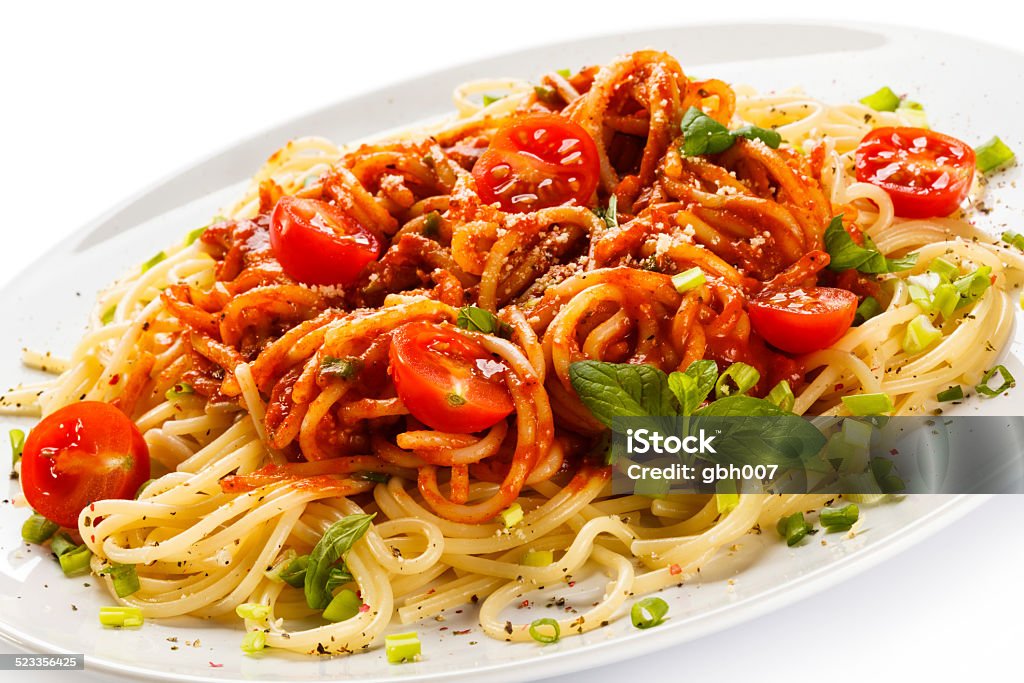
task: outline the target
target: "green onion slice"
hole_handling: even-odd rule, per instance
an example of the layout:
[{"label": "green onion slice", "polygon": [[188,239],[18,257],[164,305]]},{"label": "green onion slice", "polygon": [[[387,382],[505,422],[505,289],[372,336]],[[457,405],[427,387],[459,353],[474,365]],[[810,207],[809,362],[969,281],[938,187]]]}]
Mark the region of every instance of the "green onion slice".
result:
[{"label": "green onion slice", "polygon": [[679,293],[684,293],[700,286],[706,282],[706,278],[703,270],[699,267],[694,267],[672,276],[671,281],[673,285]]},{"label": "green onion slice", "polygon": [[118,597],[126,597],[135,593],[141,588],[135,565],[112,564],[108,567],[100,572],[102,574],[109,574],[112,580],[114,589]]},{"label": "green onion slice", "polygon": [[59,554],[58,559],[62,570],[66,577],[70,577],[77,576],[89,573],[91,565],[92,553],[86,545],[82,544],[72,549]]},{"label": "green onion slice", "polygon": [[242,640],[241,649],[247,654],[255,654],[262,651],[266,646],[266,632],[262,630],[248,631]]},{"label": "green onion slice", "polygon": [[633,605],[630,612],[631,621],[634,627],[641,629],[646,629],[654,627],[662,623],[668,612],[668,604],[660,598],[655,597],[651,597],[640,600]]},{"label": "green onion slice", "polygon": [[269,605],[261,603],[243,603],[236,607],[235,612],[240,618],[255,621],[264,621],[269,617],[271,610]]},{"label": "green onion slice", "polygon": [[979,171],[983,173],[987,173],[1007,164],[1014,160],[1015,154],[998,136],[994,136],[974,149],[976,157],[976,165]]},{"label": "green onion slice", "polygon": [[421,653],[421,645],[417,633],[413,632],[400,634],[390,635],[385,636],[385,645],[386,657],[389,663],[396,664],[417,660]]},{"label": "green onion slice", "polygon": [[521,522],[524,518],[524,513],[520,504],[517,502],[501,512],[500,516],[506,529],[510,528]]},{"label": "green onion slice", "polygon": [[795,402],[795,397],[788,380],[781,380],[769,393],[765,398],[770,402],[774,404],[783,410],[792,412]]},{"label": "green onion slice", "polygon": [[884,393],[862,394],[841,397],[843,402],[853,415],[858,416],[883,415],[890,413],[894,410],[894,404],[892,398],[888,394]]},{"label": "green onion slice", "polygon": [[529,634],[534,640],[543,644],[550,644],[558,641],[560,637],[560,628],[559,624],[555,619],[549,618],[542,618],[532,621],[529,627]]},{"label": "green onion slice", "polygon": [[718,377],[715,386],[716,397],[721,398],[727,396],[744,394],[755,386],[760,379],[760,374],[756,368],[741,362],[735,362]]},{"label": "green onion slice", "polygon": [[20,461],[22,454],[26,435],[24,431],[20,429],[12,429],[9,433],[9,437],[12,453],[12,466]]},{"label": "green onion slice", "polygon": [[105,626],[125,628],[142,626],[144,620],[141,609],[136,607],[118,606],[105,606],[100,608],[99,619],[101,624]]},{"label": "green onion slice", "polygon": [[955,401],[964,399],[964,392],[962,386],[958,385],[954,385],[936,395],[939,402],[944,402]]},{"label": "green onion slice", "polygon": [[894,112],[900,106],[900,97],[893,92],[888,86],[884,86],[875,92],[862,98],[859,102],[877,111],[888,112]]},{"label": "green onion slice", "polygon": [[[1015,386],[1015,379],[1004,365],[997,365],[985,373],[980,383],[974,388],[977,392],[987,397],[995,397],[1011,388]],[[998,372],[1003,382],[995,388],[991,387],[990,382]]]},{"label": "green onion slice", "polygon": [[804,539],[813,528],[805,520],[802,512],[797,512],[781,519],[777,522],[777,530],[782,537],[786,540],[788,546],[794,546]]},{"label": "green onion slice", "polygon": [[867,296],[856,309],[856,317],[860,322],[864,322],[876,316],[881,313],[881,306],[875,297]]},{"label": "green onion slice", "polygon": [[819,520],[822,526],[829,530],[849,529],[859,519],[859,508],[854,504],[849,504],[841,508],[826,508],[822,509],[819,515]]},{"label": "green onion slice", "polygon": [[150,269],[166,259],[167,255],[164,251],[160,251],[141,265],[141,269],[143,273],[146,272]]},{"label": "green onion slice", "polygon": [[355,592],[349,589],[343,589],[336,594],[323,612],[323,616],[326,620],[334,622],[340,622],[348,620],[358,614],[362,605],[362,601]]},{"label": "green onion slice", "polygon": [[553,564],[554,560],[553,550],[530,550],[522,555],[520,564],[524,566],[537,567],[545,567]]},{"label": "green onion slice", "polygon": [[22,537],[25,541],[36,544],[41,544],[52,537],[59,529],[59,525],[47,519],[43,516],[37,513],[33,513],[24,523],[22,527]]}]

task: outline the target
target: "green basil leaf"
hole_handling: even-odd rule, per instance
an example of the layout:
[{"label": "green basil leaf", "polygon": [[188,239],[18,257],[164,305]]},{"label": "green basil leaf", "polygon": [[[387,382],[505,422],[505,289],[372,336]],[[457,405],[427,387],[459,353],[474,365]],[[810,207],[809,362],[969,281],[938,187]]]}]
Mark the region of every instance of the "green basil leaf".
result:
[{"label": "green basil leaf", "polygon": [[332,593],[337,588],[352,581],[353,577],[346,567],[342,566],[336,566],[331,569],[326,585],[326,589],[328,593]]},{"label": "green basil leaf", "polygon": [[459,310],[456,321],[457,326],[463,329],[494,335],[501,335],[505,333],[507,325],[501,321],[492,313],[484,309],[474,306],[465,306]]},{"label": "green basil leaf", "polygon": [[677,412],[672,404],[672,395],[669,389],[667,376],[659,369],[650,365],[619,364],[596,361],[578,361],[570,365],[570,381],[583,403],[599,421],[611,428],[613,417],[675,416]]},{"label": "green basil leaf", "polygon": [[311,552],[305,575],[304,590],[308,606],[313,609],[322,610],[330,603],[332,597],[327,587],[332,568],[351,549],[352,545],[364,535],[375,515],[355,514],[346,517],[331,525]]},{"label": "green basil leaf", "polygon": [[685,114],[680,124],[684,139],[681,151],[685,156],[696,156],[706,154],[715,154],[726,151],[734,144],[735,139],[725,126],[715,120],[696,107],[690,107]]},{"label": "green basil leaf", "polygon": [[745,138],[749,140],[759,140],[772,149],[777,149],[780,145],[782,141],[781,135],[775,130],[761,128],[756,126],[747,125],[733,131],[733,135]]},{"label": "green basil leaf", "polygon": [[330,356],[325,356],[322,361],[320,368],[320,373],[327,376],[338,377],[344,380],[350,380],[357,376],[362,368],[362,361],[357,358],[347,358],[343,359]]},{"label": "green basil leaf", "polygon": [[857,245],[843,226],[841,214],[833,218],[824,234],[824,246],[830,257],[829,270],[840,271],[853,269],[863,273],[876,274],[896,272],[908,269],[916,263],[917,255],[912,254],[896,259],[888,259],[883,256],[869,237],[864,234],[864,246]]}]

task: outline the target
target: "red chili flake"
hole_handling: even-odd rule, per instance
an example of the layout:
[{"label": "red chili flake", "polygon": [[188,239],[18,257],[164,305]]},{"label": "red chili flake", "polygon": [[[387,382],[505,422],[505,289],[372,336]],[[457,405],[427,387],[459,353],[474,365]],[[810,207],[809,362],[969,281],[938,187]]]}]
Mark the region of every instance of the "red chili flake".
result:
[{"label": "red chili flake", "polygon": [[898,455],[899,453],[900,452],[896,449],[894,448],[890,450],[890,454],[894,456]]},{"label": "red chili flake", "polygon": [[835,385],[835,391],[839,391],[843,389],[844,388],[844,384],[840,383]]},{"label": "red chili flake", "polygon": [[212,668],[222,668],[224,664],[216,663],[209,661],[209,666]]},{"label": "red chili flake", "polygon": [[682,573],[681,567],[677,564],[673,564],[669,566],[669,571],[671,575],[677,575]]},{"label": "red chili flake", "polygon": [[95,543],[96,539],[95,535],[93,533],[90,537],[92,543]]},{"label": "red chili flake", "polygon": [[459,630],[453,631],[454,636],[455,635],[465,635],[470,633],[472,629],[466,629],[464,630]]},{"label": "red chili flake", "polygon": [[429,595],[430,595],[436,592],[436,589],[434,588],[429,589],[426,594]]},{"label": "red chili flake", "polygon": [[118,384],[120,380],[120,374],[116,374],[111,377],[109,381],[109,385],[113,386]]},{"label": "red chili flake", "polygon": [[574,581],[570,581],[569,580],[568,585],[570,588],[575,586],[576,584],[576,582]]},{"label": "red chili flake", "polygon": [[529,607],[530,603],[530,601],[528,600],[524,600],[520,603],[519,608],[524,608]]},{"label": "red chili flake", "polygon": [[363,613],[367,612],[370,610],[370,606],[368,604],[364,603],[360,605],[359,611]]}]

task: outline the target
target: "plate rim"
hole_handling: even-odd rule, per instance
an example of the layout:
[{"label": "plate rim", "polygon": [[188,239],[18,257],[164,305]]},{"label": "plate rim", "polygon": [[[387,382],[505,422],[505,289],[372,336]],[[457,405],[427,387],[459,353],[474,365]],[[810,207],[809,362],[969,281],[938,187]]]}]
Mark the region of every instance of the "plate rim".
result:
[{"label": "plate rim", "polygon": [[[705,637],[803,600],[863,572],[903,552],[967,516],[994,497],[990,495],[964,494],[953,497],[901,529],[899,533],[870,545],[832,565],[816,568],[796,581],[788,581],[765,592],[703,613],[704,623],[699,631],[692,628],[690,620],[665,624],[662,628],[607,643],[596,643],[530,660],[545,662],[545,677],[557,676],[643,656],[671,646]],[[867,22],[838,23],[811,19],[788,19],[784,21],[768,20],[686,22],[619,33],[601,32],[566,41],[548,42],[530,47],[488,55],[475,62],[462,62],[397,80],[297,114],[234,141],[177,168],[112,205],[70,233],[70,240],[56,243],[37,258],[23,267],[0,291],[0,297],[5,296],[23,274],[69,250],[68,243],[76,244],[126,213],[156,199],[176,182],[216,163],[263,148],[262,140],[290,138],[289,128],[342,106],[357,106],[361,101],[376,100],[415,81],[440,78],[474,64],[515,59],[554,48],[567,49],[613,38],[628,38],[672,31],[702,31],[739,26],[757,26],[781,28],[862,29],[890,34],[912,32],[929,39],[941,38],[1022,58],[1024,51],[943,30],[922,29],[908,25]],[[139,680],[207,682],[213,681],[248,682],[251,678],[172,673],[85,654],[88,670]],[[465,681],[485,674],[496,683],[528,679],[509,661],[453,672],[377,675],[361,681]],[[67,654],[66,648],[29,634],[10,623],[0,620],[0,640],[30,653]],[[206,193],[189,192],[193,200],[245,180],[236,178],[212,183],[218,186]],[[122,226],[121,230],[130,229],[185,202],[180,202]]]}]

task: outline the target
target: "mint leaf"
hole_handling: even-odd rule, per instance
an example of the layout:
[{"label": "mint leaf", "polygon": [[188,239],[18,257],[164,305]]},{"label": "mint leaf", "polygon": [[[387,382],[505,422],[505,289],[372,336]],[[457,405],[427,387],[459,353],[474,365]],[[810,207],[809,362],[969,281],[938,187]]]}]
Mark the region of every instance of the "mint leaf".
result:
[{"label": "mint leaf", "polygon": [[735,139],[725,126],[715,120],[696,107],[690,107],[685,114],[680,124],[684,139],[681,151],[686,156],[696,156],[706,154],[717,154],[730,148],[734,144]]},{"label": "mint leaf", "polygon": [[912,254],[896,259],[887,259],[879,251],[871,239],[865,233],[864,238],[864,246],[857,245],[842,224],[842,214],[832,219],[824,234],[824,246],[830,257],[829,270],[840,271],[853,269],[863,273],[876,274],[896,272],[908,269],[913,266],[917,259],[917,254]]},{"label": "mint leaf", "polygon": [[695,413],[690,424],[691,433],[697,434],[701,429],[717,435],[715,456],[703,456],[710,460],[740,465],[777,464],[783,467],[797,467],[807,459],[819,453],[826,443],[826,436],[810,422],[765,400],[742,395],[737,395],[716,400]]},{"label": "mint leaf", "polygon": [[715,386],[718,378],[718,368],[716,362],[712,360],[698,360],[691,363],[686,370],[685,374],[693,378],[697,384],[697,407],[706,400],[707,397]]},{"label": "mint leaf", "polygon": [[579,361],[571,364],[569,373],[571,384],[583,403],[599,421],[611,428],[613,417],[675,416],[677,412],[672,404],[667,375],[659,369],[650,365],[619,364],[596,361]]},{"label": "mint leaf", "polygon": [[308,606],[313,609],[324,610],[333,598],[327,587],[336,563],[351,549],[352,545],[364,535],[375,515],[355,514],[346,517],[331,525],[317,543],[310,554],[304,580],[304,591]]}]

